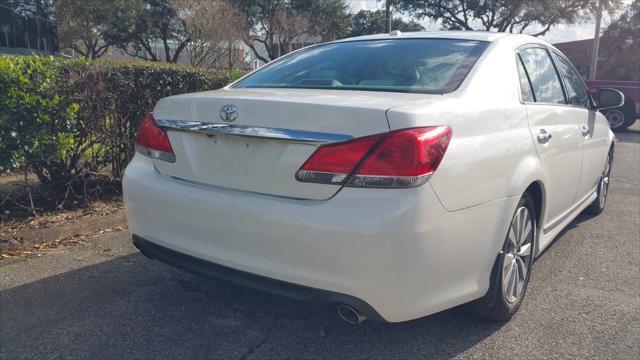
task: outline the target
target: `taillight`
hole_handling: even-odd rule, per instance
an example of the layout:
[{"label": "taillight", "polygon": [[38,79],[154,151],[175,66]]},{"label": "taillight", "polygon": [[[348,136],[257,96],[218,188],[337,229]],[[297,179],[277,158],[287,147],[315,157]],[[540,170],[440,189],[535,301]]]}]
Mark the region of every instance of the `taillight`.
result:
[{"label": "taillight", "polygon": [[157,125],[152,113],[148,113],[144,118],[139,127],[135,140],[135,150],[144,155],[154,158],[170,162],[175,162],[175,157],[167,133]]},{"label": "taillight", "polygon": [[295,176],[299,181],[332,184],[345,184],[351,187],[402,188],[416,187],[425,183],[430,175],[436,171],[445,153],[451,138],[451,129],[447,126],[428,127],[399,130],[388,133],[359,138],[348,142],[320,147],[312,155],[303,165]]},{"label": "taillight", "polygon": [[380,134],[356,139],[347,142],[319,147],[297,172],[296,177],[298,181],[332,184],[342,184],[355,167],[367,153],[384,135]]}]

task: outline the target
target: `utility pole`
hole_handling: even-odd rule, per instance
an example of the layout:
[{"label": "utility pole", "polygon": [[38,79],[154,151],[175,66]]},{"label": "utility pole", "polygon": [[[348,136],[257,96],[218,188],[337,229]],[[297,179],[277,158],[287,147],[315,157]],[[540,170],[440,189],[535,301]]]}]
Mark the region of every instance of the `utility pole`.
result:
[{"label": "utility pole", "polygon": [[385,10],[386,22],[386,33],[390,33],[392,31],[391,27],[392,21],[391,6],[392,8],[392,0],[385,0],[385,4],[386,12]]},{"label": "utility pole", "polygon": [[596,76],[598,57],[600,39],[601,17],[602,19],[603,2],[604,0],[599,0],[596,15],[596,24],[590,63],[588,80],[595,80]]}]

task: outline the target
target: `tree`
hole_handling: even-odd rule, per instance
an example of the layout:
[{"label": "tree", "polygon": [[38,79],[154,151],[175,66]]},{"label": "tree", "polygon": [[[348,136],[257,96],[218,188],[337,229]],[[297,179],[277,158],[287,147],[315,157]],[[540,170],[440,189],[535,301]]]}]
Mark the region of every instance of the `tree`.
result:
[{"label": "tree", "polygon": [[[236,3],[247,19],[247,32],[244,41],[258,59],[268,62],[277,57],[274,47],[278,40],[275,34],[280,30],[277,18],[280,17],[279,13],[287,10],[287,3],[283,0],[259,0],[255,1],[247,0],[237,0]],[[255,45],[260,44],[264,47],[264,53]]]},{"label": "tree", "polygon": [[603,65],[599,78],[613,80],[640,81],[640,0],[634,0],[617,19],[614,20],[605,30],[602,36],[602,47],[603,53],[610,55]]},{"label": "tree", "polygon": [[141,9],[136,9],[136,5],[140,6],[141,2],[136,2],[124,0],[58,0],[55,5],[58,26],[59,42],[62,48],[70,48],[86,58],[95,59],[103,55],[115,43],[104,40],[104,35],[111,28],[111,24],[118,22],[129,14]]},{"label": "tree", "polygon": [[176,62],[191,40],[186,29],[186,25],[184,19],[180,17],[172,0],[126,0],[138,4],[131,12],[111,22],[108,30],[104,35],[105,41],[115,44],[126,53],[132,56],[146,60],[159,61],[160,57],[155,50],[155,45],[158,41],[163,45],[164,61],[172,63]]},{"label": "tree", "polygon": [[[385,33],[387,28],[386,14],[379,10],[374,11],[360,10],[359,12],[351,16],[349,37],[382,33]],[[424,30],[423,26],[414,21],[404,21],[401,17],[396,17],[392,19],[391,29],[398,30],[405,32],[410,31],[419,31]]]},{"label": "tree", "polygon": [[[346,33],[348,21],[347,7],[344,0],[235,0],[235,3],[245,16],[247,20],[247,35],[244,40],[248,47],[252,49],[256,57],[264,62],[268,62],[293,49],[296,43],[304,42],[310,38],[316,36],[323,40],[335,39]],[[263,52],[260,48],[257,44],[264,48]]]},{"label": "tree", "polygon": [[[597,0],[402,0],[399,4],[399,8],[420,18],[426,18],[436,21],[441,21],[444,28],[452,30],[479,30],[522,33],[532,30],[530,34],[534,36],[540,36],[545,34],[554,26],[561,23],[575,23],[584,19],[588,16],[587,10],[593,7]],[[611,6],[619,6],[620,0],[611,1]]]},{"label": "tree", "polygon": [[309,19],[311,28],[309,29],[310,33],[321,38],[322,41],[331,41],[346,36],[348,31],[350,15],[348,6],[344,0],[291,0],[292,7],[299,12],[307,14]]},{"label": "tree", "polygon": [[213,0],[209,1],[195,0],[176,0],[175,5],[181,18],[185,25],[185,30],[191,40],[186,49],[191,65],[199,67],[217,67],[224,62],[228,68],[234,67],[241,59],[242,53],[238,48],[238,41],[243,38],[244,25],[245,21],[237,9],[224,0]]}]

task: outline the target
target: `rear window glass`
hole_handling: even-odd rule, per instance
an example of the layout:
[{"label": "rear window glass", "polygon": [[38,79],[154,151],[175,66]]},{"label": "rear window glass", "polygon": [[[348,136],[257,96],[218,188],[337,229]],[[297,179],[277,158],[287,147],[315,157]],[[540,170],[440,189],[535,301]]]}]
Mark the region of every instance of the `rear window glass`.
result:
[{"label": "rear window glass", "polygon": [[333,43],[316,46],[283,58],[235,84],[235,88],[302,88],[381,91],[436,93],[447,93],[456,89],[462,82],[469,71],[487,46],[488,42],[446,39],[396,39],[394,40],[374,40]]}]

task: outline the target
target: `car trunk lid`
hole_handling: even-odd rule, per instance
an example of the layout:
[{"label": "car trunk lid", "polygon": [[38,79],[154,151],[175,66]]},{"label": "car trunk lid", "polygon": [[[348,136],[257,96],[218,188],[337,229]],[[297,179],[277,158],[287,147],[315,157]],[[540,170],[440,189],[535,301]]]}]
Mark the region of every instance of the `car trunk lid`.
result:
[{"label": "car trunk lid", "polygon": [[[173,163],[154,159],[155,166],[160,173],[176,178],[202,184],[237,190],[292,198],[320,200],[328,199],[340,189],[340,185],[305,183],[295,180],[295,173],[320,144],[390,131],[385,112],[392,106],[410,100],[417,101],[415,94],[401,94],[374,92],[295,89],[234,89],[182,95],[162,99],[155,108],[154,115],[159,125],[166,129],[177,160]],[[223,118],[233,121],[227,123]]]}]

